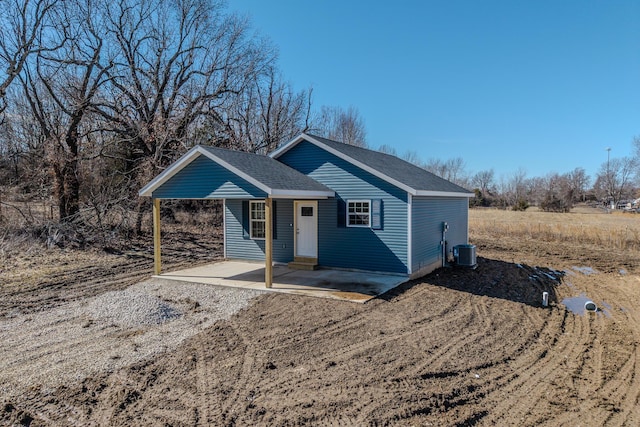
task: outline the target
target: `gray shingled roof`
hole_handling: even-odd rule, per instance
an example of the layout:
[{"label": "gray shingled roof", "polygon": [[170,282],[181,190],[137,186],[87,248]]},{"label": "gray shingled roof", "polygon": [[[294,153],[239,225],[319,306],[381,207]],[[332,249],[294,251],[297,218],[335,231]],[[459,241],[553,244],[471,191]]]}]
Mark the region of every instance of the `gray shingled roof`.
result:
[{"label": "gray shingled roof", "polygon": [[401,159],[395,156],[335,141],[314,135],[306,134],[306,136],[310,137],[327,146],[355,160],[372,168],[385,175],[418,191],[430,191],[460,193],[470,193],[468,190],[440,177],[417,166]]},{"label": "gray shingled roof", "polygon": [[252,177],[273,190],[296,191],[305,191],[334,192],[322,184],[294,169],[270,157],[252,153],[236,151],[220,148],[208,146],[200,146],[212,154],[244,173]]}]

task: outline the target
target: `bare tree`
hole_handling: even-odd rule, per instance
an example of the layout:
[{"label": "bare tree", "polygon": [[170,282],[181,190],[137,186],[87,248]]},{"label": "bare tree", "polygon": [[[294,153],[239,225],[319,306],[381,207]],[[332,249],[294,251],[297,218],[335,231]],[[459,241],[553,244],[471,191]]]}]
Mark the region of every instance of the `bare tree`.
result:
[{"label": "bare tree", "polygon": [[590,177],[586,173],[585,169],[578,167],[572,171],[567,174],[567,178],[573,195],[573,200],[577,202],[580,198],[583,202],[586,198],[586,194],[590,181]]},{"label": "bare tree", "polygon": [[471,182],[475,187],[479,189],[483,196],[487,196],[494,184],[494,169],[488,169],[490,170],[479,171],[471,178]]},{"label": "bare tree", "polygon": [[539,206],[543,203],[548,192],[549,184],[549,178],[550,174],[544,177],[534,177],[526,179],[527,186],[528,203]]},{"label": "bare tree", "polygon": [[99,20],[93,20],[96,3],[92,0],[72,0],[60,3],[61,7],[57,11],[57,18],[60,26],[48,29],[60,47],[54,51],[40,51],[33,62],[26,63],[24,67],[25,72],[19,76],[26,97],[44,138],[48,163],[53,175],[54,189],[58,202],[60,220],[64,222],[73,219],[79,211],[80,192],[79,163],[84,153],[82,147],[83,142],[93,130],[86,122],[87,117],[91,112],[91,105],[101,86],[105,83],[109,66],[101,66],[99,61],[103,51],[102,29],[99,25]]},{"label": "bare tree", "polygon": [[447,174],[446,165],[442,160],[434,158],[429,158],[423,167],[428,171],[436,175],[446,179]]},{"label": "bare tree", "polygon": [[464,187],[468,184],[469,180],[465,173],[465,162],[460,156],[443,161],[436,159],[430,159],[422,166],[428,171],[447,180]]},{"label": "bare tree", "polygon": [[[68,222],[83,216],[83,222],[72,225],[108,230],[117,204],[127,213],[137,203],[138,220],[134,227],[139,231],[148,199],[134,197],[138,189],[194,144],[203,142],[256,152],[266,153],[281,143],[310,128],[311,91],[294,91],[275,67],[276,51],[269,43],[250,32],[246,19],[225,13],[223,0],[0,0],[0,111],[7,120],[0,122],[1,179],[6,182],[40,183],[46,175],[47,191],[55,192],[61,221]],[[340,128],[350,140],[364,140],[364,125],[356,110],[351,108],[342,118]]]},{"label": "bare tree", "polygon": [[574,191],[575,191],[570,178],[570,174],[565,174],[561,175],[553,172],[543,179],[538,179],[540,195],[538,196],[541,200],[538,202],[541,209],[548,212],[569,212],[573,206],[575,196]]},{"label": "bare tree", "polygon": [[378,149],[378,151],[383,153],[395,156],[397,156],[397,152],[395,148],[393,146],[386,144],[382,144]]},{"label": "bare tree", "polygon": [[113,130],[127,140],[135,162],[149,164],[144,176],[153,175],[192,144],[195,130],[209,117],[223,121],[220,112],[228,102],[228,98],[240,94],[252,80],[254,75],[273,60],[273,53],[248,37],[247,22],[235,16],[222,14],[222,3],[215,0],[178,0],[171,2],[160,0],[118,0],[107,5],[106,12],[107,33],[116,56],[114,67],[109,71],[111,95],[97,109],[113,126]]},{"label": "bare tree", "polygon": [[417,166],[422,167],[423,163],[418,153],[414,150],[410,150],[405,152],[405,153],[402,157],[402,159]]},{"label": "bare tree", "polygon": [[[123,143],[119,151],[128,160],[127,172],[135,176],[134,183],[140,186],[149,180],[198,140],[201,127],[208,120],[221,124],[225,123],[223,111],[230,103],[229,99],[240,95],[254,79],[255,75],[270,66],[276,56],[269,47],[249,36],[247,21],[234,15],[224,15],[222,2],[217,0],[118,0],[104,3],[105,32],[110,51],[114,55],[113,65],[107,72],[110,78],[107,92],[103,92],[104,98],[94,107]],[[143,209],[149,205],[147,200],[139,198],[137,231],[141,230]]]},{"label": "bare tree", "polygon": [[41,167],[46,163],[44,138],[39,125],[33,114],[30,106],[20,88],[16,87],[9,90],[6,97],[7,102],[6,119],[0,123],[0,159],[4,160],[4,171],[7,175],[3,176],[4,184],[19,184],[24,193],[32,193],[37,186],[39,194],[47,187],[46,182],[50,181],[46,168]]},{"label": "bare tree", "polygon": [[502,205],[505,208],[510,207],[515,210],[523,210],[527,209],[529,205],[528,194],[532,183],[526,179],[526,171],[521,168],[509,176],[501,176],[501,177],[498,183],[498,189]]},{"label": "bare tree", "polygon": [[33,56],[43,52],[54,50],[60,46],[56,43],[47,44],[48,34],[53,24],[50,15],[59,0],[6,0],[0,4],[0,113],[4,112],[7,106],[6,101],[7,90],[16,78],[21,74],[26,63]]},{"label": "bare tree", "polygon": [[229,103],[218,115],[210,116],[203,132],[204,142],[209,143],[213,141],[218,145],[226,146],[237,150],[264,153],[270,152],[283,143],[289,141],[299,134],[308,130],[310,105],[311,101],[310,90],[295,92],[289,83],[284,82],[282,77],[273,66],[268,66],[264,72],[257,74],[240,95],[229,98]]},{"label": "bare tree", "polygon": [[364,121],[359,112],[353,105],[346,110],[339,107],[333,107],[323,106],[312,130],[321,136],[348,144],[363,147],[367,147],[366,136],[366,129]]},{"label": "bare tree", "polygon": [[625,157],[612,159],[602,164],[595,183],[594,188],[606,202],[615,205],[621,200],[626,197],[630,197],[634,182],[638,175],[637,166],[638,168],[638,162],[637,158]]}]

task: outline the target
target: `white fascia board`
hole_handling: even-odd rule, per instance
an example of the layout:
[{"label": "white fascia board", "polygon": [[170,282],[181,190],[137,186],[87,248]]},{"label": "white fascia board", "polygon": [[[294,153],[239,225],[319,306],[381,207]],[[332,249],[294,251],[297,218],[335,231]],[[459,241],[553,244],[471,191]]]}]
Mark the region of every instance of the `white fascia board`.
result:
[{"label": "white fascia board", "polygon": [[144,196],[151,197],[154,190],[162,185],[201,154],[203,150],[200,146],[196,146],[183,155],[179,160],[157,176],[140,190],[139,191],[139,196]]},{"label": "white fascia board", "polygon": [[418,196],[444,197],[470,198],[475,197],[474,193],[446,192],[426,190],[419,190],[413,195]]},{"label": "white fascia board", "polygon": [[375,169],[348,156],[343,153],[328,146],[310,136],[303,134],[300,138],[304,137],[308,141],[330,153],[360,168],[385,181],[415,196],[417,191],[413,188],[386,175]]},{"label": "white fascia board", "polygon": [[320,198],[324,199],[332,197],[335,197],[335,192],[331,191],[324,191],[302,190],[278,190],[274,189],[271,194],[273,197],[284,198],[293,198],[291,199],[300,198],[313,199]]},{"label": "white fascia board", "polygon": [[285,144],[271,153],[268,156],[275,159],[288,151],[300,142],[306,138],[310,138],[305,134],[303,133],[301,134],[291,141]]}]

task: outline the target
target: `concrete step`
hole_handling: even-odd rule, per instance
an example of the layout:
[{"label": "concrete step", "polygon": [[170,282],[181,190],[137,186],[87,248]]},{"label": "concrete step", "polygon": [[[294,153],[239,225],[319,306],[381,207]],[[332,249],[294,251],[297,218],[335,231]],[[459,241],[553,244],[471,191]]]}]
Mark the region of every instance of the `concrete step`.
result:
[{"label": "concrete step", "polygon": [[311,271],[317,269],[317,258],[305,257],[294,257],[294,261],[287,264],[290,269],[301,270],[306,270]]},{"label": "concrete step", "polygon": [[312,271],[317,269],[317,265],[313,264],[301,263],[292,262],[288,263],[288,268],[296,270],[303,270]]}]

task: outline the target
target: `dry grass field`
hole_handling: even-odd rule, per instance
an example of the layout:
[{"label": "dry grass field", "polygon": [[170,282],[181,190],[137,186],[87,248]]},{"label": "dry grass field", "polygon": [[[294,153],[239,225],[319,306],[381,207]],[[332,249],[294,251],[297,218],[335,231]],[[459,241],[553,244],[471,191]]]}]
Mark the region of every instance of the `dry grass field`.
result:
[{"label": "dry grass field", "polygon": [[533,209],[523,212],[519,212],[490,209],[475,209],[470,212],[470,227],[471,239],[491,237],[509,239],[534,240],[555,243],[559,242],[585,246],[594,246],[616,250],[629,250],[635,252],[640,251],[640,215],[618,211],[606,214],[600,209],[584,207],[577,207],[569,214],[544,212]]},{"label": "dry grass field", "polygon": [[[45,331],[82,329],[84,340],[99,336],[109,345],[118,344],[113,361],[127,360],[142,337],[162,336],[176,319],[160,326],[146,325],[128,329],[87,319],[64,318],[70,307],[92,306],[108,292],[120,291],[148,276],[151,267],[150,248],[142,245],[119,254],[89,253],[42,249],[15,252],[6,244],[0,256],[0,334],[12,338],[0,344],[2,363],[20,369],[0,369],[1,425],[173,425],[286,425],[601,426],[640,426],[640,215],[608,214],[584,208],[570,214],[476,210],[470,211],[470,237],[478,249],[478,269],[446,268],[404,285],[364,305],[280,294],[260,295],[230,318],[218,320],[161,353],[91,370],[91,375],[72,375],[57,366],[73,366],[75,352],[86,343],[98,355],[100,342],[58,339],[48,349],[39,344],[38,322],[55,310],[56,315]],[[164,242],[168,268],[209,261],[220,256],[220,235],[191,233],[169,224]],[[576,298],[591,298],[600,308],[595,313],[568,310],[568,304]],[[205,300],[189,302],[192,311],[183,315],[202,318],[210,308]],[[36,365],[40,371],[29,383],[16,378]],[[550,307],[542,307],[540,301],[542,292],[550,293]]]}]

